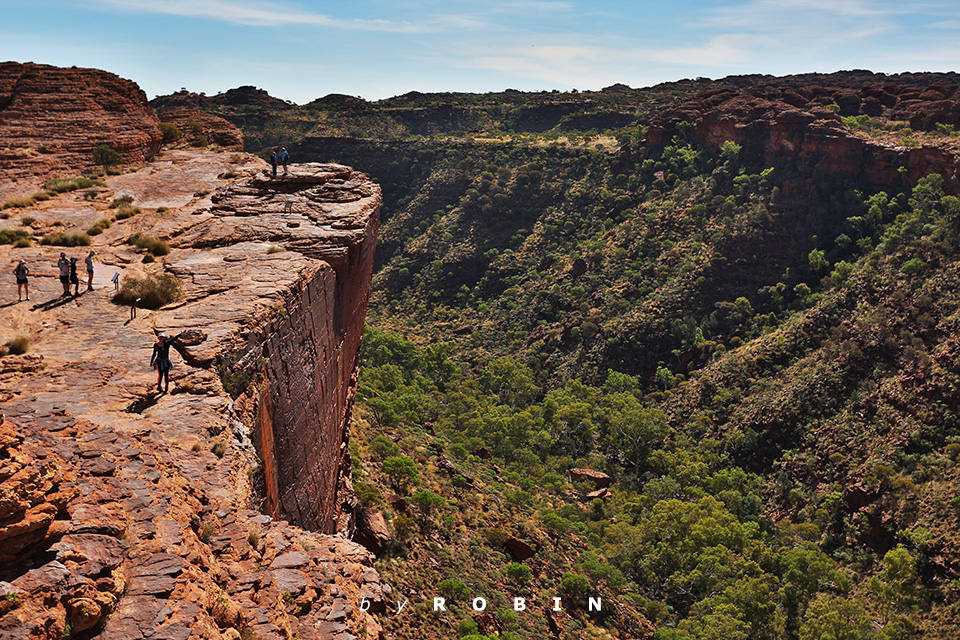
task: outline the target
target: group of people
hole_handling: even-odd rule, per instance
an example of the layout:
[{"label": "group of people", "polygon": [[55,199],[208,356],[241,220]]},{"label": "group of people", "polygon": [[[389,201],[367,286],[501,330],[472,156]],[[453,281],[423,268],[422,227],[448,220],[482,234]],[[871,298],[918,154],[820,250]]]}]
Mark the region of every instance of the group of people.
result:
[{"label": "group of people", "polygon": [[[65,252],[61,252],[57,265],[59,269],[59,275],[60,281],[63,287],[63,296],[69,296],[71,284],[74,288],[74,295],[79,295],[79,277],[77,271],[77,257],[67,258]],[[91,250],[85,259],[86,272],[88,276],[87,291],[93,291],[93,286],[94,267],[93,256],[97,253]]]},{"label": "group of people", "polygon": [[[56,266],[59,270],[59,278],[63,288],[63,296],[69,296],[71,285],[74,289],[74,295],[79,295],[79,288],[80,282],[76,257],[67,258],[66,253],[61,252]],[[14,271],[18,289],[18,301],[30,300],[28,278],[30,271],[24,259],[20,259]],[[93,291],[94,261],[95,251],[91,250],[84,261],[87,275],[87,291]]]},{"label": "group of people", "polygon": [[[170,347],[182,334],[170,337],[160,332],[154,346],[150,364],[158,373],[157,386],[158,392],[167,392],[169,388],[169,374],[172,367],[172,361],[170,357]],[[79,280],[76,257],[68,258],[65,252],[61,252],[57,264],[60,280],[64,291],[61,297],[70,295],[70,287],[74,286],[74,295],[79,295]],[[14,271],[18,287],[18,301],[30,300],[28,285],[29,270],[24,259],[20,259]],[[93,258],[97,253],[92,249],[84,260],[88,277],[87,286],[88,291],[93,290],[94,263]]]},{"label": "group of people", "polygon": [[287,167],[289,160],[289,154],[285,148],[281,148],[279,159],[276,152],[272,152],[270,156],[270,161],[272,169],[272,177],[277,178],[277,170],[278,162],[283,168],[283,174],[288,176],[288,171]]}]

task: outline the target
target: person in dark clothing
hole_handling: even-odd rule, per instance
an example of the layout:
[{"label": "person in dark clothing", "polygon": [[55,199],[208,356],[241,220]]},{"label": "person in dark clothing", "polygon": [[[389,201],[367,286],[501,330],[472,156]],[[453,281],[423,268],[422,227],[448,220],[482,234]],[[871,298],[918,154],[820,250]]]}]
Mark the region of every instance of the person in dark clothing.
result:
[{"label": "person in dark clothing", "polygon": [[14,271],[18,288],[18,301],[23,301],[23,296],[21,288],[26,295],[26,300],[30,300],[29,296],[28,281],[29,269],[26,265],[25,260],[20,259],[18,264]]},{"label": "person in dark clothing", "polygon": [[71,257],[69,267],[69,274],[70,282],[74,287],[74,294],[76,297],[79,293],[79,281],[77,269],[77,257]]},{"label": "person in dark clothing", "polygon": [[150,365],[158,371],[157,388],[158,392],[162,392],[166,393],[169,389],[169,373],[172,368],[172,363],[169,352],[171,344],[177,340],[182,334],[168,338],[164,332],[157,335],[157,341],[154,345]]},{"label": "person in dark clothing", "polygon": [[270,156],[270,162],[272,169],[272,177],[275,178],[277,177],[277,157],[275,152],[272,152]]}]

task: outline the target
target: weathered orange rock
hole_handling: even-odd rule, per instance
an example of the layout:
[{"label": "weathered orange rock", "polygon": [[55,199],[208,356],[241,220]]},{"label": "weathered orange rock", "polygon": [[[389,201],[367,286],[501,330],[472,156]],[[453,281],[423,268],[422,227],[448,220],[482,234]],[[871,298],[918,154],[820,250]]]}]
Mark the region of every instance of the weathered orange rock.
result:
[{"label": "weathered orange rock", "polygon": [[[262,177],[217,194],[218,204],[193,195],[210,184],[229,185],[222,177],[227,153],[173,151],[141,171],[107,179],[112,192],[93,205],[70,193],[50,201],[60,216],[92,206],[103,211],[117,190],[173,210],[143,212],[97,235],[97,289],[61,306],[46,308],[56,283],[46,249],[0,247],[4,260],[22,254],[30,261],[36,309],[23,305],[0,316],[0,330],[15,321],[31,329],[31,354],[0,359],[0,411],[7,417],[0,431],[0,480],[4,513],[13,514],[0,550],[23,549],[0,568],[0,578],[18,593],[17,607],[0,610],[0,637],[57,638],[68,628],[105,637],[174,637],[235,638],[241,628],[262,637],[324,638],[323,631],[378,638],[378,619],[360,608],[362,598],[383,610],[383,593],[370,551],[342,536],[356,527],[356,500],[349,495],[346,425],[356,382],[355,371],[369,282],[379,191],[347,167],[297,168],[287,184],[261,185]],[[181,279],[185,296],[176,303],[131,320],[127,309],[112,304],[105,286],[114,271],[137,276],[167,274]],[[182,332],[169,394],[152,393],[156,376],[148,364],[156,331]],[[337,537],[307,530],[253,509],[258,497],[252,483],[269,472],[278,482],[274,513],[325,524]],[[122,242],[135,231],[168,239],[175,246],[168,256],[144,266],[136,249]],[[260,466],[250,437],[260,423],[273,425]],[[236,399],[225,392],[215,365],[253,374],[244,385],[224,376]],[[261,207],[263,216],[235,215],[229,203],[238,196],[245,211]],[[297,476],[283,465],[324,463]],[[294,198],[294,210],[270,212]],[[301,224],[293,229],[286,224],[295,215]],[[309,494],[310,486],[331,493]]]},{"label": "weathered orange rock", "polygon": [[[929,173],[940,173],[944,178],[944,190],[949,193],[958,193],[958,156],[947,149],[931,146],[911,148],[881,144],[859,137],[841,124],[840,115],[822,107],[839,95],[844,98],[847,112],[856,113],[853,104],[863,94],[853,94],[848,90],[830,92],[829,88],[818,87],[797,90],[785,94],[786,102],[725,90],[699,95],[659,115],[647,130],[647,144],[652,147],[667,145],[679,131],[676,126],[684,120],[693,126],[689,134],[696,143],[717,151],[725,141],[732,141],[742,146],[741,154],[746,160],[774,166],[778,158],[791,157],[815,179],[824,176],[864,179],[877,188],[896,189],[910,186]],[[906,93],[900,93],[893,109],[886,109],[879,100],[870,109],[875,112],[879,103],[884,115],[895,118],[919,117],[929,124],[931,113],[941,113],[941,102],[907,104],[904,100]]]},{"label": "weathered orange rock", "polygon": [[608,474],[585,468],[574,468],[569,471],[571,481],[576,482],[582,480],[591,480],[598,488],[604,488],[609,486],[611,480]]},{"label": "weathered orange rock", "polygon": [[168,122],[176,125],[183,135],[181,142],[191,146],[206,146],[206,143],[213,144],[229,149],[242,150],[244,143],[243,134],[239,128],[222,118],[199,110],[181,108],[159,111],[158,116],[162,122]]},{"label": "weathered orange rock", "polygon": [[134,83],[107,72],[95,69],[65,68],[29,63],[6,62],[0,65],[0,173],[6,179],[57,173],[72,176],[95,167],[91,152],[101,144],[109,145],[121,155],[124,163],[139,163],[157,151],[161,136],[158,118],[148,103],[144,92]]}]

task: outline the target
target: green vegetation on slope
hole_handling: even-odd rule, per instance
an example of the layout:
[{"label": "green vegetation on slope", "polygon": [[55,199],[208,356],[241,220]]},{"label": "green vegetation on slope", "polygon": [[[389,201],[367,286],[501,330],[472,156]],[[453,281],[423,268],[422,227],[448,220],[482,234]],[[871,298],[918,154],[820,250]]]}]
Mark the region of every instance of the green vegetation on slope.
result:
[{"label": "green vegetation on slope", "polygon": [[[502,471],[483,494],[526,503],[538,519],[516,531],[510,514],[486,513],[466,528],[503,527],[508,535],[544,540],[549,533],[586,542],[616,586],[608,591],[655,622],[658,638],[729,638],[912,637],[917,629],[935,634],[953,625],[951,568],[957,560],[954,457],[960,444],[960,426],[947,409],[956,405],[960,355],[951,322],[960,309],[955,279],[960,202],[942,193],[942,178],[931,175],[905,194],[866,193],[827,184],[812,195],[819,219],[785,205],[779,191],[790,167],[762,170],[738,166],[734,145],[714,159],[678,141],[657,158],[639,160],[625,176],[634,189],[618,215],[615,193],[594,175],[609,159],[589,153],[583,182],[603,185],[587,196],[607,208],[575,219],[568,234],[550,235],[542,218],[521,238],[496,233],[500,224],[522,225],[518,209],[481,218],[498,221],[474,234],[463,222],[476,180],[456,206],[425,220],[417,239],[399,242],[390,256],[391,233],[415,229],[415,200],[387,221],[387,263],[376,278],[387,308],[374,309],[374,323],[403,328],[402,313],[422,323],[444,341],[420,347],[372,329],[366,340],[361,383],[362,404],[380,431],[398,431],[421,455],[421,468],[434,468],[439,451],[423,448],[429,440],[447,456],[487,469],[467,453],[484,446]],[[516,243],[491,259],[467,288],[443,260],[489,239]],[[535,303],[546,291],[568,305],[555,321],[582,331],[545,353],[533,336],[551,331],[548,309]],[[610,587],[582,568],[589,555],[568,552],[543,563],[542,588],[558,589],[557,571],[579,568],[593,590]],[[587,500],[588,486],[572,486],[566,477],[573,466],[600,469],[615,478],[610,497]],[[743,257],[743,247],[771,252],[765,260],[752,259],[740,280],[710,269],[711,256]],[[628,290],[646,275],[658,315],[646,324]],[[608,341],[611,326],[626,326],[648,358],[624,359],[625,343]],[[480,580],[509,559],[488,541],[487,561],[458,576]],[[505,166],[478,179],[509,192],[510,207],[522,198]],[[410,564],[389,561],[384,574],[402,583]],[[425,539],[405,533],[403,547],[424,554]],[[405,288],[391,285],[392,269],[414,272]],[[436,255],[441,265],[396,262],[420,254]],[[551,249],[561,266],[532,273]],[[428,572],[413,588],[430,591],[438,572]],[[575,624],[617,629],[615,622],[587,618]],[[592,344],[621,356],[590,358]],[[570,270],[578,256],[588,265],[579,276]],[[591,342],[583,338],[585,322],[596,324]],[[447,218],[462,222],[440,235]],[[643,241],[657,244],[650,254],[642,253]],[[577,192],[573,183],[557,192]]]}]

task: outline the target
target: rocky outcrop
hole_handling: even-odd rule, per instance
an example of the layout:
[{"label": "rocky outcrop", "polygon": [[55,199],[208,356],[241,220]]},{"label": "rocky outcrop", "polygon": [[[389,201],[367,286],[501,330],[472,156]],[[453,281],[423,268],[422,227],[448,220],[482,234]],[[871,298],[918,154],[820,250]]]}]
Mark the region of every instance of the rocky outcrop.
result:
[{"label": "rocky outcrop", "polygon": [[7,62],[0,64],[0,173],[4,179],[55,173],[76,174],[95,167],[91,153],[98,145],[108,145],[120,153],[124,163],[140,163],[157,151],[161,138],[158,118],[148,103],[145,93],[133,82],[101,70],[77,68],[64,68],[28,63]]},{"label": "rocky outcrop", "polygon": [[238,128],[223,118],[198,110],[182,108],[162,111],[158,114],[161,121],[176,125],[183,135],[181,142],[187,145],[200,147],[212,144],[232,150],[242,150],[244,142],[243,134]]},{"label": "rocky outcrop", "polygon": [[346,434],[353,397],[369,287],[372,270],[380,190],[364,176],[337,164],[298,165],[294,175],[274,180],[265,174],[213,194],[210,218],[177,240],[189,246],[217,247],[242,241],[270,242],[322,261],[321,268],[292,287],[272,320],[224,360],[224,366],[251,379],[259,374],[266,384],[245,394],[257,418],[252,437],[263,462],[267,512],[307,528],[330,533],[353,530],[356,504],[350,485]]},{"label": "rocky outcrop", "polygon": [[[0,261],[27,259],[31,269],[31,301],[0,313],[0,338],[26,331],[32,343],[28,355],[0,358],[0,549],[0,638],[50,638],[76,632],[84,637],[263,639],[379,637],[380,627],[372,612],[382,609],[384,594],[369,550],[343,536],[319,531],[349,531],[356,518],[349,482],[346,432],[367,294],[380,195],[377,187],[349,168],[334,165],[294,166],[289,180],[264,179],[262,162],[205,151],[167,151],[143,170],[109,178],[92,200],[75,193],[59,195],[27,211],[42,227],[55,219],[75,221],[79,229],[110,213],[109,202],[122,192],[145,209],[133,217],[116,221],[94,240],[97,257],[95,290],[68,300],[60,299],[52,259],[61,248],[0,246]],[[113,274],[141,278],[173,275],[183,288],[181,298],[169,306],[136,315],[111,302]],[[149,369],[150,347],[158,331],[181,335],[168,394],[155,392],[156,374]],[[127,240],[134,232],[166,239],[175,246],[169,254],[148,264]],[[269,494],[253,490],[266,477]]]},{"label": "rocky outcrop", "polygon": [[571,482],[577,482],[583,480],[588,480],[593,482],[596,487],[601,488],[605,488],[610,485],[611,479],[608,474],[590,469],[582,468],[572,468],[569,473]]},{"label": "rocky outcrop", "polygon": [[[840,100],[852,111],[857,112],[853,105],[861,97],[851,90],[828,91],[823,88],[801,88],[796,91],[784,91],[783,100],[772,100],[728,90],[705,93],[661,114],[647,130],[646,143],[652,147],[663,147],[677,135],[686,136],[699,145],[716,151],[728,140],[742,146],[741,156],[745,161],[773,167],[779,158],[790,157],[808,174],[803,179],[812,180],[826,177],[850,180],[883,189],[898,189],[911,186],[929,173],[940,173],[944,178],[944,188],[949,193],[958,193],[958,156],[950,150],[934,146],[907,147],[881,144],[856,135],[844,126],[838,113],[823,106]],[[689,130],[681,131],[680,122],[689,123]],[[801,192],[804,185],[798,184],[793,187]]]}]

